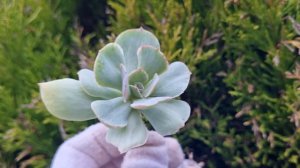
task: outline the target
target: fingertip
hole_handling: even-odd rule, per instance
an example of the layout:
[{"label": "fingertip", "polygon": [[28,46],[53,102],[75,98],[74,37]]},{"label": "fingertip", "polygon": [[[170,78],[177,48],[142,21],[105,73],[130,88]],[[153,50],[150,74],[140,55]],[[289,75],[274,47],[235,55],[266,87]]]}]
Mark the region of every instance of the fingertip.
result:
[{"label": "fingertip", "polygon": [[149,131],[148,139],[145,145],[163,145],[165,144],[164,137],[158,133],[154,131]]}]

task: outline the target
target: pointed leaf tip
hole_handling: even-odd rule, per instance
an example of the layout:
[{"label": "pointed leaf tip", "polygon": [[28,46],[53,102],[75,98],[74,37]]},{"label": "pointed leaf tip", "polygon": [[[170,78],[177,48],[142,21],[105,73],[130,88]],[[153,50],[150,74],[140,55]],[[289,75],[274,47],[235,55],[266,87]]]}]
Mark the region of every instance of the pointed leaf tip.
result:
[{"label": "pointed leaf tip", "polygon": [[91,104],[95,99],[85,93],[82,89],[79,81],[72,79],[65,78],[67,79],[61,79],[43,83],[39,83],[40,89],[41,98],[47,109],[50,113],[59,118],[64,120],[75,121],[83,121],[96,118],[96,117],[91,109]]}]

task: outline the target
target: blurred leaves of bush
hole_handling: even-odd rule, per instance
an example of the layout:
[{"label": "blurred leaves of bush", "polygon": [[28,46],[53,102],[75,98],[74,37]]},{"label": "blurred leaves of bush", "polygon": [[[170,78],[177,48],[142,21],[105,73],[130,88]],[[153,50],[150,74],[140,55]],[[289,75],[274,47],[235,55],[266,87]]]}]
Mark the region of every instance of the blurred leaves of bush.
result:
[{"label": "blurred leaves of bush", "polygon": [[40,101],[37,89],[37,82],[68,76],[75,77],[79,67],[85,68],[91,66],[98,50],[109,41],[113,41],[115,35],[129,28],[143,27],[153,32],[160,40],[162,50],[170,61],[180,60],[186,63],[194,73],[188,90],[181,98],[190,103],[193,109],[193,115],[184,129],[176,136],[180,141],[186,153],[193,152],[195,160],[204,162],[209,167],[296,167],[300,165],[300,90],[299,39],[300,4],[299,0],[212,0],[208,1],[184,0],[149,1],[145,0],[86,0],[49,0],[45,1],[31,0],[1,0],[0,5],[0,113],[0,167],[44,167],[49,164],[56,149],[62,141],[96,121],[78,123],[58,121],[49,115]]}]

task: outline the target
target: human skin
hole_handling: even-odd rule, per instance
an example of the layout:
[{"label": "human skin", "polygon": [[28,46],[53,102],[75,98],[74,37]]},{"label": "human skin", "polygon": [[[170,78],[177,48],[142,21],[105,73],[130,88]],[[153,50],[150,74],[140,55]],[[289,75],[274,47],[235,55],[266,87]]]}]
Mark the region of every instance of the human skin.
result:
[{"label": "human skin", "polygon": [[108,128],[100,123],[90,127],[66,141],[60,146],[55,155],[51,167],[54,168],[71,168],[75,167],[80,168],[132,168],[140,167],[147,168],[177,168],[182,167],[197,168],[197,163],[184,159],[184,155],[180,146],[177,140],[173,138],[166,138],[151,130],[148,135],[149,137],[145,145],[132,149],[125,153],[121,154],[116,147],[106,142],[105,137]]}]

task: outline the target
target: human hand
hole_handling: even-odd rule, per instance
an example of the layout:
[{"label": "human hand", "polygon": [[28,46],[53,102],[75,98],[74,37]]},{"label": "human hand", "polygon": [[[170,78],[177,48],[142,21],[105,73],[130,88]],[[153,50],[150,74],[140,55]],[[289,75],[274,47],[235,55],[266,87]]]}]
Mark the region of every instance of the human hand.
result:
[{"label": "human hand", "polygon": [[55,154],[51,167],[54,168],[117,168],[141,168],[139,167],[148,168],[197,168],[198,165],[190,160],[185,160],[182,150],[177,140],[173,138],[165,138],[153,131],[149,131],[149,137],[145,145],[132,149],[126,153],[121,154],[116,147],[106,142],[105,137],[108,128],[100,123],[89,127],[87,129],[71,138],[62,144]]}]

